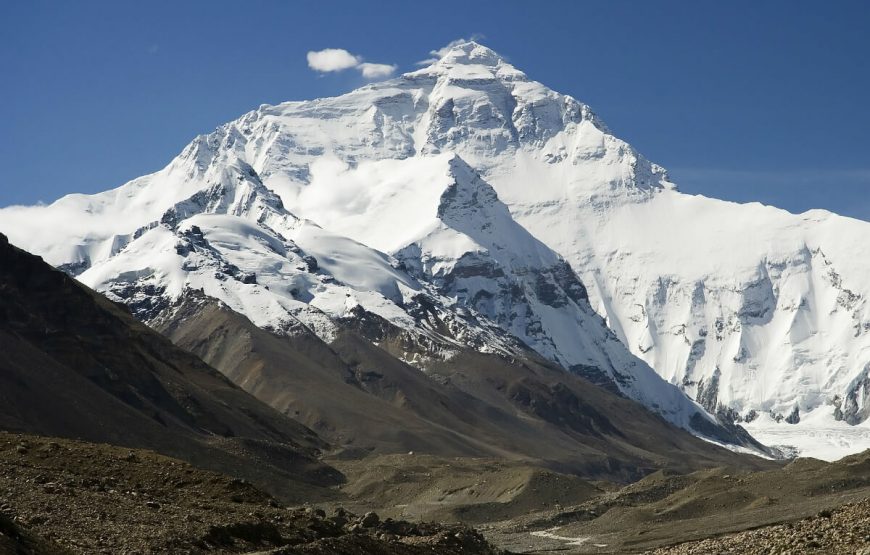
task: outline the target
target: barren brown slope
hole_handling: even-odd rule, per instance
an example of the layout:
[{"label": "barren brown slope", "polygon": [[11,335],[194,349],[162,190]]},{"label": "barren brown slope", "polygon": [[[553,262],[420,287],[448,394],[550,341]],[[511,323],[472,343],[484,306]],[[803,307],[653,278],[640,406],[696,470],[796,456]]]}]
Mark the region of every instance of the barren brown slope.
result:
[{"label": "barren brown slope", "polygon": [[24,529],[6,515],[0,513],[0,554],[7,555],[71,555],[71,552],[51,542],[47,541],[28,530]]},{"label": "barren brown slope", "polygon": [[[526,515],[492,529],[488,537],[512,551],[518,546],[527,546],[532,532],[554,531],[561,537],[588,538],[581,546],[572,547],[567,552],[582,553],[634,553],[669,545],[782,523],[793,522],[820,514],[830,516],[831,511],[841,506],[870,498],[870,451],[829,463],[813,459],[798,459],[781,468],[749,472],[730,467],[721,467],[684,474],[657,472],[623,488],[588,499],[576,505],[565,505],[559,510],[549,509]],[[792,533],[794,527],[784,527],[769,537],[766,533],[756,538],[760,542],[755,550],[747,550],[752,534],[729,541],[708,541],[677,548],[674,553],[856,553],[847,549],[811,549],[809,545],[815,537]],[[870,545],[870,529],[864,527],[851,530],[844,545]],[[535,552],[566,547],[565,541],[535,541]],[[799,540],[788,544],[781,540]],[[825,533],[838,534],[835,529]],[[773,543],[763,544],[769,538]]]},{"label": "barren brown slope", "polygon": [[106,554],[198,554],[255,553],[278,555],[428,555],[434,554],[499,555],[479,534],[464,526],[404,522],[361,513],[357,515],[338,509],[328,514],[310,508],[290,508],[248,483],[218,473],[201,470],[186,463],[145,450],[135,450],[85,442],[0,432],[0,554],[37,555]]},{"label": "barren brown slope", "polygon": [[327,494],[317,486],[336,484],[342,479],[339,473],[316,459],[319,450],[327,446],[313,431],[258,401],[192,354],[184,351],[132,318],[127,312],[37,258],[13,246],[0,234],[0,372],[0,428],[152,449],[202,466],[252,480],[287,498],[308,498]]},{"label": "barren brown slope", "polygon": [[767,555],[773,553],[801,553],[817,555],[843,554],[848,555],[867,555],[870,551],[870,497],[844,504],[834,509],[823,509],[815,515],[797,521],[754,529],[734,534],[724,535],[655,550],[652,555],[692,555],[702,553],[712,553],[728,555]]},{"label": "barren brown slope", "polygon": [[390,337],[380,336],[382,349],[349,328],[328,346],[314,336],[280,337],[258,328],[244,317],[206,298],[189,298],[159,328],[181,347],[193,351],[261,400],[309,425],[352,459],[370,453],[403,453],[411,451],[444,457],[465,456],[521,460],[586,477],[627,481],[661,468],[688,470],[727,464],[743,468],[769,468],[774,463],[724,450],[676,428],[632,401],[619,397],[565,372],[534,360],[517,361],[469,352],[423,372],[389,354]]}]

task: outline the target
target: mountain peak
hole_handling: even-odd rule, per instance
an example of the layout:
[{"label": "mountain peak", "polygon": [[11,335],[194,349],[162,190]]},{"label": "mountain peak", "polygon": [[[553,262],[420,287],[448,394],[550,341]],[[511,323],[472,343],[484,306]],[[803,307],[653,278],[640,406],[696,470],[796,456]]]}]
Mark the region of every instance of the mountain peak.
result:
[{"label": "mountain peak", "polygon": [[453,79],[475,79],[496,77],[507,80],[524,79],[526,75],[515,68],[503,57],[491,49],[477,42],[472,40],[453,44],[438,52],[440,58],[430,65],[422,69],[405,75],[409,77],[415,77],[427,75],[445,75]]},{"label": "mountain peak", "polygon": [[439,62],[469,64],[477,64],[489,66],[496,66],[506,61],[500,55],[491,49],[475,41],[469,41],[452,45],[442,57]]}]

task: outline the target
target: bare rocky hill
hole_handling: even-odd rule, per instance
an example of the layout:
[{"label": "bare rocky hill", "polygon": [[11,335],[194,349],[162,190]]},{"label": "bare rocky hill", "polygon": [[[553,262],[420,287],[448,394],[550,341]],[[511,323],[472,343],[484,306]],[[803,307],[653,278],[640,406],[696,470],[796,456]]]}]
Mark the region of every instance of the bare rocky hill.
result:
[{"label": "bare rocky hill", "polygon": [[637,403],[568,373],[529,352],[525,359],[463,350],[444,363],[431,363],[426,373],[398,358],[399,352],[412,356],[415,345],[404,343],[402,332],[371,313],[350,319],[329,345],[311,333],[289,337],[267,332],[213,299],[191,295],[156,327],[182,348],[189,349],[259,399],[312,428],[346,458],[359,458],[365,455],[415,452],[442,457],[478,457],[519,461],[595,479],[630,481],[663,467],[684,471],[728,464],[754,469],[769,468],[773,463],[754,456],[738,454],[699,439],[669,423]]},{"label": "bare rocky hill", "polygon": [[197,357],[177,347],[157,333],[136,321],[124,310],[34,256],[12,246],[0,234],[0,343],[3,355],[0,359],[0,425],[3,429],[52,435],[154,450],[209,468],[252,480],[289,499],[309,499],[332,495],[323,487],[340,483],[342,475],[318,460],[319,452],[328,446],[313,431],[255,399]]}]

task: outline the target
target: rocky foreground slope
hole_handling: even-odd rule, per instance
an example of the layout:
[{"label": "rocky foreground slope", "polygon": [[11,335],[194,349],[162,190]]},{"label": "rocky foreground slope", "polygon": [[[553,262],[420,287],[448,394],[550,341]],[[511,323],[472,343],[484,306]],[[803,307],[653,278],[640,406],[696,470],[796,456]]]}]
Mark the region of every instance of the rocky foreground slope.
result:
[{"label": "rocky foreground slope", "polygon": [[822,510],[816,515],[795,522],[684,544],[652,551],[653,555],[688,555],[700,553],[716,553],[724,555],[760,555],[793,553],[866,555],[870,553],[870,499],[854,503],[848,503],[834,510]]},{"label": "rocky foreground slope", "polygon": [[331,510],[329,515],[317,508],[289,508],[247,482],[197,468],[183,462],[150,452],[74,441],[0,432],[0,552],[24,555],[150,553],[198,554],[203,553],[256,553],[276,555],[410,555],[434,553],[495,555],[502,552],[489,545],[480,534],[462,525],[442,525],[381,519],[373,512],[358,516],[341,509]]},{"label": "rocky foreground slope", "polygon": [[[291,508],[243,480],[200,469],[154,452],[54,438],[0,432],[0,553],[33,554],[110,553],[227,553],[351,555],[450,554],[543,553],[736,553],[804,553],[863,554],[870,546],[870,483],[867,478],[868,457],[863,454],[837,464],[803,459],[781,469],[753,472],[722,468],[689,474],[657,473],[627,486],[586,481],[570,476],[481,459],[443,459],[398,455],[355,461],[335,461],[349,476],[344,499]],[[446,524],[429,523],[433,516]],[[473,523],[476,530],[457,522]]]}]

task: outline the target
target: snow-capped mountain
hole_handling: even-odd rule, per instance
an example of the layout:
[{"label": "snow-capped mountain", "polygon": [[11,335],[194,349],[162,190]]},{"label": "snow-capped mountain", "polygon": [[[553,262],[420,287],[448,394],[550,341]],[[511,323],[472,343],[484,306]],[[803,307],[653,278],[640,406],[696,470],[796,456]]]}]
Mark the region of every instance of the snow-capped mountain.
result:
[{"label": "snow-capped mountain", "polygon": [[[431,66],[333,98],[263,106],[195,140],[163,170],[99,195],[69,195],[49,206],[2,209],[0,227],[16,243],[134,307],[147,322],[187,289],[201,289],[262,326],[285,334],[302,325],[328,340],[338,321],[360,308],[432,343],[427,356],[449,356],[450,342],[509,353],[524,344],[544,357],[622,391],[682,426],[710,422],[679,389],[708,409],[751,424],[755,431],[803,430],[810,425],[859,431],[868,414],[865,401],[870,341],[867,241],[870,225],[819,211],[798,216],[760,205],[738,205],[679,193],[665,172],[615,136],[586,105],[535,82],[486,47],[470,42],[456,46]],[[449,331],[424,317],[419,303],[434,307]]]},{"label": "snow-capped mountain", "polygon": [[[92,253],[85,259],[64,262],[66,268],[85,269],[78,277],[83,282],[125,304],[142,320],[153,324],[165,318],[190,290],[219,300],[263,328],[279,334],[296,334],[309,330],[330,342],[343,320],[373,313],[408,336],[419,348],[398,354],[424,369],[427,358],[447,359],[462,346],[521,357],[526,345],[548,359],[604,383],[653,408],[677,425],[721,440],[729,437],[703,410],[630,353],[589,306],[584,287],[565,261],[515,222],[492,188],[455,154],[432,155],[403,180],[381,183],[380,221],[388,223],[407,214],[408,199],[415,199],[423,209],[415,216],[416,224],[394,227],[390,236],[396,258],[292,215],[245,161],[225,157],[205,170],[196,193],[170,206],[156,219],[126,233],[84,242],[78,252]],[[324,217],[326,224],[380,247],[378,230],[350,206],[336,206],[335,221]],[[125,210],[122,203],[106,209],[116,214]]]}]

